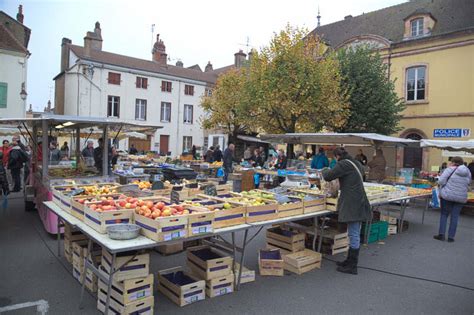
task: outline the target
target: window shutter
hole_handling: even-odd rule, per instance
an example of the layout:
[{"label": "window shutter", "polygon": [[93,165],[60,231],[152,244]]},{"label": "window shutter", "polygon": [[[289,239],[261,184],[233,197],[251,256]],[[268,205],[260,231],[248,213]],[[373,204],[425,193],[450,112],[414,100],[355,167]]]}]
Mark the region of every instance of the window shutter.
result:
[{"label": "window shutter", "polygon": [[117,115],[115,116],[120,117],[120,97],[116,97],[117,102],[116,103],[116,111]]},{"label": "window shutter", "polygon": [[0,82],[0,108],[7,108],[7,98],[8,84],[6,83]]},{"label": "window shutter", "polygon": [[140,88],[140,78],[138,77],[136,77],[136,88]]},{"label": "window shutter", "polygon": [[147,103],[145,100],[143,111],[144,109],[144,120],[147,120]]},{"label": "window shutter", "polygon": [[165,81],[162,81],[161,87],[161,91],[165,91]]},{"label": "window shutter", "polygon": [[143,85],[142,88],[147,89],[148,85],[148,79],[147,78],[143,78],[143,83],[142,81]]}]

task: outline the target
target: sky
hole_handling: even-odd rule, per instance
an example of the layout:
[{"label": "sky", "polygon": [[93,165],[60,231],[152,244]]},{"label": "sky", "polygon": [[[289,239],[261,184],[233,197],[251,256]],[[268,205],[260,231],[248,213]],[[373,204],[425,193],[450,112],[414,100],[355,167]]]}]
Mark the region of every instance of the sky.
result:
[{"label": "sky", "polygon": [[[214,69],[232,64],[234,60],[234,53],[241,49],[245,52],[252,48],[258,49],[268,44],[274,33],[283,29],[286,24],[314,29],[318,23],[316,18],[319,6],[322,25],[342,20],[347,15],[355,16],[401,3],[407,0],[238,0],[234,1],[222,0],[133,0],[0,0],[0,9],[16,19],[19,4],[23,4],[24,24],[32,30],[28,49],[31,53],[28,63],[27,104],[32,104],[34,110],[43,110],[49,99],[54,103],[54,83],[52,79],[59,73],[61,39],[65,37],[71,39],[73,44],[83,45],[83,39],[87,31],[93,31],[95,22],[99,21],[101,25],[104,51],[150,60],[152,43],[158,32],[165,43],[170,65],[181,59],[186,68],[198,63],[203,70],[209,60],[213,65]],[[154,26],[154,36],[152,36],[152,23]]]}]

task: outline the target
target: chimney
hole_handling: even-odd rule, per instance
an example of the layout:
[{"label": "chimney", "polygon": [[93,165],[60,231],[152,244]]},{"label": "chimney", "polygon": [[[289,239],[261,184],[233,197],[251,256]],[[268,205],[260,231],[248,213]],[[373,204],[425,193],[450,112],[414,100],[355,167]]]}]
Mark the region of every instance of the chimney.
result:
[{"label": "chimney", "polygon": [[181,69],[184,65],[182,61],[180,60],[179,59],[176,63],[177,68],[178,67],[181,67]]},{"label": "chimney", "polygon": [[213,71],[213,67],[210,61],[209,61],[205,68],[205,72]]},{"label": "chimney", "polygon": [[86,56],[90,56],[90,52],[93,50],[100,51],[102,50],[102,41],[100,24],[101,23],[97,22],[95,24],[95,28],[93,32],[87,32],[85,37],[84,38],[84,48],[85,54]]},{"label": "chimney", "polygon": [[161,65],[166,66],[167,64],[167,59],[166,48],[163,41],[159,38],[160,34],[157,34],[156,41],[153,47],[152,52],[152,60],[157,63]]},{"label": "chimney", "polygon": [[348,15],[344,17],[344,20],[348,20],[352,18],[352,15]]},{"label": "chimney", "polygon": [[60,70],[61,72],[67,70],[65,69],[69,68],[69,49],[68,45],[72,43],[72,41],[71,40],[67,38],[63,38],[62,40],[61,49],[61,63]]},{"label": "chimney", "polygon": [[23,24],[24,18],[22,7],[22,5],[19,5],[18,12],[16,16],[17,21],[21,23],[22,24]]},{"label": "chimney", "polygon": [[235,67],[239,68],[243,66],[244,62],[246,59],[246,55],[242,50],[238,50],[240,51],[234,54],[235,59],[234,63]]}]

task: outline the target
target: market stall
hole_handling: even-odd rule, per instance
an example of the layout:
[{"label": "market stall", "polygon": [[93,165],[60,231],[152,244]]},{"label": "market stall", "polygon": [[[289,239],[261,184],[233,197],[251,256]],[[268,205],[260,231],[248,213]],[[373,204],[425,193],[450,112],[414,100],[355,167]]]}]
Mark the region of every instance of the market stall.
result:
[{"label": "market stall", "polygon": [[[89,161],[82,159],[81,150],[86,146],[87,141],[91,136],[100,135],[104,143],[109,143],[109,139],[116,140],[122,132],[154,132],[158,127],[116,120],[115,119],[42,114],[33,118],[8,118],[0,119],[0,125],[4,127],[17,128],[22,134],[27,135],[25,144],[31,148],[30,157],[30,162],[31,175],[25,185],[25,207],[32,207],[36,206],[45,228],[50,233],[56,233],[56,216],[43,206],[43,202],[52,200],[54,186],[75,183],[80,183],[84,185],[100,183],[115,182],[114,178],[109,177],[109,161],[108,146],[104,145],[101,154],[103,158],[101,167],[95,167],[93,159]],[[71,151],[75,153],[71,158],[67,157],[62,160],[51,160],[50,149],[50,143],[66,133],[75,141]]]}]

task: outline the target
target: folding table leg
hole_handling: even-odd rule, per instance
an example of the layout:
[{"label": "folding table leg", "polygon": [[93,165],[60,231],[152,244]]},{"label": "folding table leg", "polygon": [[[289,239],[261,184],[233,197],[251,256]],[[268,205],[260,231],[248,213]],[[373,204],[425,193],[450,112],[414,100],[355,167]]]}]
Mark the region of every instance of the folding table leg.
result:
[{"label": "folding table leg", "polygon": [[80,300],[79,307],[81,309],[83,309],[83,300],[85,288],[86,278],[87,271],[89,268],[87,261],[88,261],[89,253],[91,252],[92,246],[92,239],[89,239],[88,242],[87,253],[86,251],[84,266],[83,277],[82,279]]},{"label": "folding table leg", "polygon": [[60,229],[61,227],[60,218],[61,217],[57,216],[57,243],[58,257],[62,256],[60,254],[60,234],[61,236]]},{"label": "folding table leg", "polygon": [[114,267],[115,265],[116,253],[113,253],[112,257],[110,274],[109,276],[107,286],[108,284],[107,291],[107,297],[106,301],[105,314],[108,314],[109,311],[110,301],[111,285],[112,287],[113,276],[115,272],[115,268]]},{"label": "folding table leg", "polygon": [[406,208],[408,204],[408,200],[403,200],[405,201],[401,201],[401,212],[399,224],[398,229],[400,234],[402,232],[403,228],[403,224],[405,212]]},{"label": "folding table leg", "polygon": [[233,261],[232,268],[233,273],[235,270],[236,251],[235,238],[235,232],[233,232],[231,233],[232,245]]},{"label": "folding table leg", "polygon": [[244,261],[245,251],[247,243],[248,229],[245,229],[243,242],[241,254],[239,270],[239,275],[237,278],[236,290],[240,290],[240,286],[241,282],[242,273]]},{"label": "folding table leg", "polygon": [[430,198],[426,197],[425,200],[425,205],[423,209],[422,216],[422,224],[424,224],[425,212],[428,210],[429,206]]}]

